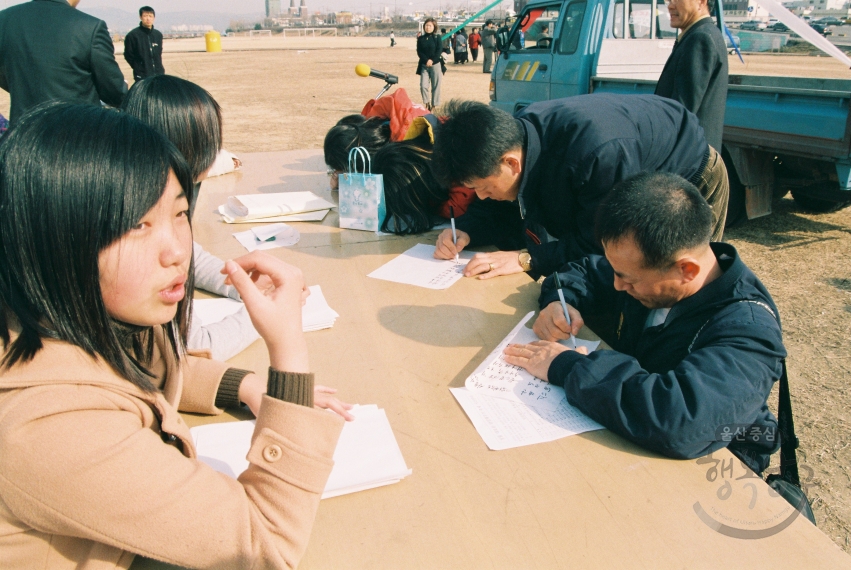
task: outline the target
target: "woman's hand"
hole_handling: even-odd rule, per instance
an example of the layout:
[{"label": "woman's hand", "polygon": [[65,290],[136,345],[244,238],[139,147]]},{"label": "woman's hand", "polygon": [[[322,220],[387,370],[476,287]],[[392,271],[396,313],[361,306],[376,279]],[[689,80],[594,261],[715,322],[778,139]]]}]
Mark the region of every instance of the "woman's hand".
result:
[{"label": "woman's hand", "polygon": [[346,403],[333,396],[337,391],[336,389],[318,385],[314,386],[314,407],[318,408],[329,409],[335,412],[348,421],[352,421],[356,418],[347,411],[353,408],[352,404]]},{"label": "woman's hand", "polygon": [[433,65],[433,63],[431,59],[430,59],[425,63],[426,67],[432,67]]},{"label": "woman's hand", "polygon": [[[254,326],[267,345],[271,366],[279,371],[292,372],[309,372],[307,349],[302,329],[302,309],[305,286],[303,275],[299,269],[263,252],[256,251],[225,263],[224,271],[227,275],[226,283],[232,284],[240,294]],[[264,292],[259,290],[254,283],[263,276],[268,276],[273,286]]]}]

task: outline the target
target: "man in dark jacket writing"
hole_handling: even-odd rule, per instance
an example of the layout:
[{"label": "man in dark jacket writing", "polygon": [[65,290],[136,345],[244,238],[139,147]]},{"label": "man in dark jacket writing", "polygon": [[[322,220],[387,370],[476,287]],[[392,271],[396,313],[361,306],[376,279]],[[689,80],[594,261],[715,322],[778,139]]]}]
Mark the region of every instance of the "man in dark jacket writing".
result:
[{"label": "man in dark jacket writing", "polygon": [[[620,184],[602,201],[597,214],[596,231],[606,256],[590,256],[562,267],[558,272],[572,325],[567,324],[552,275],[544,281],[539,301],[541,312],[533,328],[542,341],[506,348],[506,360],[564,388],[569,402],[609,429],[643,447],[674,458],[697,458],[726,446],[756,473],[767,468],[770,455],[779,448],[775,419],[765,404],[773,385],[781,373],[781,359],[785,357],[777,309],[766,288],[744,264],[731,244],[710,243],[712,212],[695,187],[677,175],[642,173]],[[555,342],[577,332],[586,323],[613,348],[586,355]],[[743,432],[749,436],[740,440],[729,436]]]},{"label": "man in dark jacket writing", "polygon": [[433,170],[438,179],[450,186],[461,184],[473,189],[479,197],[457,221],[457,244],[449,230],[438,236],[435,257],[449,259],[466,246],[495,245],[505,251],[476,254],[465,269],[465,275],[486,278],[525,271],[535,278],[590,253],[602,253],[601,244],[594,238],[594,217],[598,204],[616,183],[642,171],[659,171],[677,174],[691,181],[708,201],[714,213],[713,239],[719,242],[723,233],[729,189],[726,170],[719,154],[707,144],[697,118],[677,102],[652,95],[593,94],[533,103],[513,116],[506,112],[477,102],[450,103],[444,111],[448,118],[437,128],[432,163]]},{"label": "man in dark jacket writing", "polygon": [[161,33],[153,27],[155,19],[155,10],[149,6],[144,6],[139,10],[140,26],[128,33],[125,38],[124,58],[133,70],[134,79],[137,81],[153,75],[161,75],[165,73],[162,61],[163,37]]}]

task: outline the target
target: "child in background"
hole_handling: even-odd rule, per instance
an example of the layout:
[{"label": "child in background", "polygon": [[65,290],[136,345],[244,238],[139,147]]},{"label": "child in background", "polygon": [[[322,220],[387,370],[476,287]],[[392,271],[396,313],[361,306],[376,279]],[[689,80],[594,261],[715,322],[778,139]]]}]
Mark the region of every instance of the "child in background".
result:
[{"label": "child in background", "polygon": [[[238,290],[270,353],[269,379],[221,363],[185,355],[184,344],[193,290],[191,207],[196,179],[180,153],[161,135],[134,117],[95,106],[54,103],[26,115],[0,140],[0,334],[5,352],[0,363],[0,544],[4,570],[129,567],[137,553],[185,568],[294,568],[304,553],[343,421],[315,405],[346,413],[340,402],[314,389],[301,322],[303,278],[299,270],[259,251],[227,263],[228,281]],[[258,416],[247,469],[236,481],[197,460],[191,434],[177,410],[215,414],[242,401]],[[250,274],[267,276],[275,288],[266,296],[253,285]]]}]

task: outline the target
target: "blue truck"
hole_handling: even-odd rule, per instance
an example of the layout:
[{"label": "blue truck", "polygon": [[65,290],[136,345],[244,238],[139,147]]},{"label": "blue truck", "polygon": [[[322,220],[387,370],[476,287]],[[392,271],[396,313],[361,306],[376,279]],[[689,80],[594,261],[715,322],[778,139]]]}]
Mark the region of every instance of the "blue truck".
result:
[{"label": "blue truck", "polygon": [[[851,205],[851,80],[763,76],[730,75],[724,127],[722,154],[730,176],[731,196],[728,223],[770,214],[773,201],[789,193],[802,208],[817,212],[833,211]],[[671,27],[664,0],[537,0],[526,5],[511,28],[512,38],[522,31],[523,42],[517,42],[499,55],[492,73],[490,88],[491,105],[513,113],[536,101],[600,92],[628,94],[651,93],[675,42],[677,30]],[[716,18],[723,27],[723,15],[716,12]]]}]

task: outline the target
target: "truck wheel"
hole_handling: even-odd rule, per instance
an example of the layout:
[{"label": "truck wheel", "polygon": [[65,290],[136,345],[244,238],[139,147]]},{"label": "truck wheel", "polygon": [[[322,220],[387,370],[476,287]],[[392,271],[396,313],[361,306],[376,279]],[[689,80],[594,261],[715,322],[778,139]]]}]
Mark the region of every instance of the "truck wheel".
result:
[{"label": "truck wheel", "polygon": [[795,203],[802,209],[814,213],[828,213],[837,211],[851,205],[851,199],[840,201],[825,199],[812,196],[806,189],[793,189],[791,192]]}]

